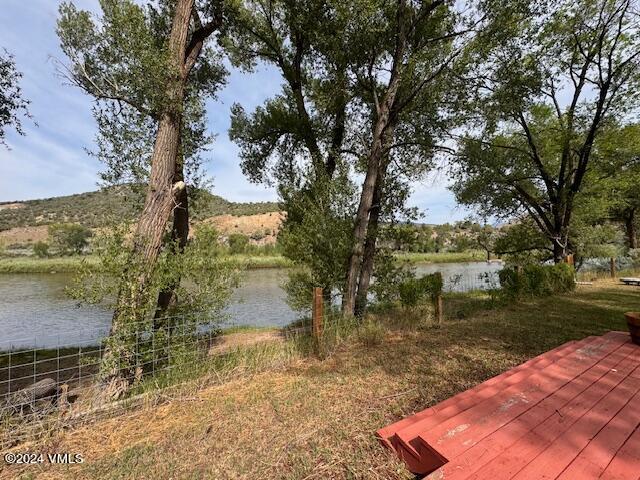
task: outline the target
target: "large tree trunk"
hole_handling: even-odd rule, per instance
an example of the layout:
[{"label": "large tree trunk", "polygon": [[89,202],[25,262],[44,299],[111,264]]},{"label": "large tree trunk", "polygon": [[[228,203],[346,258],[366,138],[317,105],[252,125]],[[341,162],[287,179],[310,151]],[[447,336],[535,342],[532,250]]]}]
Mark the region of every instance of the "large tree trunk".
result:
[{"label": "large tree trunk", "polygon": [[405,2],[400,2],[398,13],[398,31],[389,81],[384,95],[381,102],[376,102],[376,112],[374,128],[372,130],[372,141],[367,163],[367,168],[353,230],[353,242],[351,254],[348,262],[345,289],[342,304],[342,315],[353,316],[355,312],[357,285],[361,270],[370,211],[372,206],[375,187],[380,169],[380,165],[385,153],[385,134],[389,128],[393,117],[397,116],[398,112],[395,112],[396,97],[401,81],[401,75],[407,43],[407,30],[409,23],[408,12],[405,8]]},{"label": "large tree trunk", "polygon": [[634,207],[629,210],[627,215],[625,219],[625,227],[627,238],[628,247],[631,249],[637,249],[637,238],[635,222],[635,218],[636,208]]},{"label": "large tree trunk", "polygon": [[379,176],[374,193],[372,205],[369,216],[368,232],[364,247],[364,251],[362,265],[359,280],[354,313],[357,317],[361,316],[365,313],[367,302],[367,297],[374,266],[378,233],[379,221],[381,209],[383,182]]},{"label": "large tree trunk", "polygon": [[386,133],[390,127],[389,122],[400,78],[396,77],[391,80],[390,86],[380,107],[378,116],[373,133],[372,145],[368,159],[367,170],[362,190],[353,232],[353,242],[352,251],[349,259],[345,290],[342,305],[343,314],[352,316],[355,312],[355,304],[358,280],[360,275],[369,219],[369,213],[372,207],[375,187],[380,172],[381,162],[384,155],[386,146],[384,141]]},{"label": "large tree trunk", "polygon": [[[177,189],[174,200],[175,206],[173,213],[173,223],[170,241],[171,241],[170,247],[173,253],[179,254],[183,253],[188,241],[189,231],[189,216],[188,193],[187,188]],[[154,318],[154,330],[158,330],[162,328],[167,329],[171,328],[171,323],[167,317],[170,312],[171,308],[177,304],[177,297],[176,290],[179,286],[181,278],[176,278],[175,281],[160,291],[158,296]],[[184,182],[183,166],[184,162],[182,154],[179,154],[174,177],[174,182]]]},{"label": "large tree trunk", "polygon": [[372,204],[369,214],[368,232],[364,247],[363,259],[358,284],[354,314],[361,317],[365,312],[367,304],[367,296],[374,267],[380,217],[384,193],[384,185],[389,164],[389,150],[393,141],[393,127],[389,127],[385,132],[384,145],[386,156],[381,165],[374,190]]},{"label": "large tree trunk", "polygon": [[107,395],[116,397],[125,392],[136,373],[136,344],[140,326],[145,317],[148,295],[149,283],[162,247],[165,230],[174,205],[174,198],[184,187],[184,182],[174,182],[180,138],[186,78],[183,74],[183,65],[193,4],[193,0],[177,0],[169,41],[170,70],[166,83],[167,106],[160,118],[151,163],[151,171],[145,203],[136,228],[133,247],[128,268],[124,273],[112,321],[110,338],[103,359],[103,378],[109,385]]}]

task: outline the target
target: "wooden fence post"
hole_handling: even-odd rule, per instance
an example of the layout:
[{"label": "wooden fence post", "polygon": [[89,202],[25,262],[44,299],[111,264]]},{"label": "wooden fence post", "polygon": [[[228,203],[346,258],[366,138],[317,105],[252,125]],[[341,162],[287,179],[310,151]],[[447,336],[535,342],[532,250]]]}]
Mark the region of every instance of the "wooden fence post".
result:
[{"label": "wooden fence post", "polygon": [[434,300],[434,310],[435,318],[437,325],[441,325],[443,320],[443,299],[441,294],[438,294]]},{"label": "wooden fence post", "polygon": [[322,335],[323,329],[323,289],[320,287],[315,287],[313,291],[313,300],[312,321],[312,325],[313,335],[315,339],[319,339]]},{"label": "wooden fence post", "polygon": [[616,276],[616,262],[614,257],[611,257],[610,260],[610,268],[611,278],[615,278]]}]

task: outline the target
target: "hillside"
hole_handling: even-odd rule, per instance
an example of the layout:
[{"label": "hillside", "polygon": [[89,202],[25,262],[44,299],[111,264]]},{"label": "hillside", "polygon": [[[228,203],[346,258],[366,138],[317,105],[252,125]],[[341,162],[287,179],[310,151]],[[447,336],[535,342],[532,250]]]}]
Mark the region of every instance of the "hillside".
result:
[{"label": "hillside", "polygon": [[[12,229],[21,229],[25,227],[40,227],[59,222],[75,222],[91,228],[99,228],[110,224],[114,221],[130,220],[135,218],[141,209],[144,195],[142,190],[134,186],[108,187],[97,191],[65,196],[17,202],[0,203],[0,232]],[[193,218],[202,219],[222,215],[254,215],[278,211],[278,204],[271,202],[247,203],[232,202],[203,190],[198,192],[198,199],[192,207]]]}]

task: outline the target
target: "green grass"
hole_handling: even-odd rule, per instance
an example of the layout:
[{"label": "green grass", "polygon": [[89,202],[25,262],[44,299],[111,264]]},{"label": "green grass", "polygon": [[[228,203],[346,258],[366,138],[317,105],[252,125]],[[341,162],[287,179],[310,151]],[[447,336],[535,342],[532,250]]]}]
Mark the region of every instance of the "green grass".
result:
[{"label": "green grass", "polygon": [[215,359],[215,367],[210,379],[199,379],[177,392],[167,393],[161,406],[152,405],[124,416],[99,421],[70,432],[59,432],[40,445],[29,445],[30,451],[51,450],[84,453],[85,464],[71,466],[51,465],[7,467],[7,478],[20,478],[21,474],[54,478],[253,478],[276,479],[325,478],[345,479],[360,478],[412,479],[411,474],[375,440],[374,432],[381,427],[445,399],[567,341],[614,330],[625,330],[623,312],[640,309],[640,289],[602,280],[568,295],[533,299],[501,305],[482,293],[446,295],[445,300],[445,322],[436,327],[423,312],[394,311],[370,316],[363,327],[336,324],[323,343],[323,355],[312,355],[311,343],[299,339],[254,346]]},{"label": "green grass", "polygon": [[[99,259],[95,256],[88,255],[84,256],[54,257],[44,259],[31,256],[0,258],[0,274],[5,273],[73,273],[77,272],[86,265],[95,269],[99,268]],[[288,268],[293,265],[290,260],[281,255],[266,255],[238,254],[220,257],[222,262],[244,269],[279,268]],[[442,253],[436,254],[404,253],[396,255],[397,260],[408,264],[425,263],[444,263],[478,261],[482,260],[481,252],[469,252],[465,253]]]},{"label": "green grass", "polygon": [[[29,273],[76,273],[86,266],[95,269],[99,269],[99,260],[97,256],[87,255],[85,256],[53,257],[44,259],[31,256],[0,258],[0,274]],[[291,262],[280,255],[235,255],[220,257],[220,262],[245,269],[276,268],[286,268],[291,266]]]},{"label": "green grass", "polygon": [[80,271],[86,265],[92,268],[99,268],[99,263],[98,258],[94,256],[73,256],[69,257],[56,257],[48,258],[26,257],[22,257],[0,258],[0,273],[10,274],[15,273],[72,273]]},{"label": "green grass", "polygon": [[446,263],[465,262],[482,261],[486,260],[486,253],[478,250],[471,250],[473,251],[461,252],[422,253],[414,252],[401,252],[395,253],[395,257],[401,262],[414,263]]}]

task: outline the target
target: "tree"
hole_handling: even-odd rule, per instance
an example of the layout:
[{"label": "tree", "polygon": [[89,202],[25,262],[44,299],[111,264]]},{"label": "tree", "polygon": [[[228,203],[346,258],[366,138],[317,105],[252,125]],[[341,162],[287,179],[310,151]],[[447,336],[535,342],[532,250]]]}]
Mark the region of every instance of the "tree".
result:
[{"label": "tree", "polygon": [[478,101],[473,132],[462,137],[454,168],[457,179],[454,190],[459,203],[477,206],[484,214],[507,218],[527,213],[552,246],[554,262],[559,262],[574,249],[570,241],[572,219],[603,128],[613,121],[623,117],[637,107],[640,65],[640,41],[635,5],[629,0],[561,2],[531,18],[523,17],[512,25],[514,34],[506,37],[499,47],[483,55],[483,69],[470,79],[477,87]]},{"label": "tree", "polygon": [[[92,230],[79,224],[71,223],[60,223],[54,224],[48,226],[48,233],[51,244],[59,254],[65,255],[72,254],[81,254],[87,246],[92,235]],[[34,246],[34,252],[44,252],[45,257],[48,251],[41,246]]]},{"label": "tree", "polygon": [[367,242],[371,253],[377,229],[376,206],[387,179],[392,177],[387,170],[392,162],[399,163],[400,169],[415,178],[431,166],[431,161],[437,148],[438,132],[447,111],[447,78],[464,49],[467,37],[483,20],[470,17],[466,18],[445,1],[420,2],[399,0],[395,2],[373,2],[371,7],[357,22],[359,48],[362,53],[355,68],[367,106],[367,129],[360,129],[369,133],[363,155],[365,174],[354,223],[352,248],[349,257],[342,305],[343,313],[349,315],[362,313],[372,271],[367,260]]},{"label": "tree", "polygon": [[612,125],[605,128],[594,152],[598,159],[597,166],[589,175],[596,177],[594,183],[598,184],[589,191],[589,195],[595,195],[601,202],[606,204],[608,209],[607,215],[610,219],[621,223],[625,231],[627,248],[632,249],[637,248],[637,224],[639,220],[640,204],[640,190],[638,186],[640,182],[640,124],[631,124],[623,127]]},{"label": "tree", "polygon": [[22,75],[16,68],[14,57],[6,49],[0,49],[0,144],[6,145],[6,127],[13,127],[19,135],[24,135],[21,120],[22,116],[31,117],[27,108],[29,103],[23,96],[22,91],[19,83]]},{"label": "tree", "polygon": [[486,256],[488,263],[491,259],[491,253],[494,252],[497,233],[496,229],[490,225],[486,224],[481,226],[477,224],[472,225],[473,238],[472,242],[477,247],[481,249],[486,253]]},{"label": "tree", "polygon": [[[445,29],[451,34],[451,10],[438,0],[419,8],[418,2],[391,2],[309,0],[301,2],[256,0],[245,2],[230,40],[236,61],[252,64],[259,60],[272,63],[279,69],[285,82],[282,93],[249,116],[239,106],[234,109],[231,137],[242,145],[243,170],[254,181],[266,182],[275,178],[288,215],[283,229],[308,240],[321,252],[330,252],[329,245],[335,245],[328,257],[304,265],[326,293],[338,288],[354,307],[358,289],[365,300],[375,256],[378,225],[382,218],[402,212],[409,190],[403,178],[417,178],[431,163],[435,133],[441,125],[437,113],[443,110],[439,100],[442,90],[434,82],[457,55],[450,50],[451,37],[440,35]],[[360,254],[355,257],[347,249],[345,258],[335,258],[343,238],[354,238],[354,227],[343,221],[344,207],[353,202],[353,173],[366,173],[372,144],[376,144],[373,164],[384,164],[379,175],[367,177],[366,200],[358,217],[357,242]],[[388,65],[393,57],[396,44],[402,44],[401,51],[396,52],[396,69],[403,72],[403,82],[393,75],[393,94],[383,103]],[[321,224],[333,226],[311,237],[304,226],[307,215],[313,215]],[[302,253],[303,243],[290,242],[296,249],[294,258],[310,258]],[[396,42],[397,17],[402,19],[402,37],[412,37]],[[384,105],[379,130],[374,129],[379,105]],[[390,112],[397,90],[401,91],[392,116]],[[324,207],[323,221],[317,216],[321,213],[310,204]],[[431,96],[422,95],[429,83]],[[338,225],[347,230],[336,235]],[[340,275],[334,270],[338,263]]]},{"label": "tree", "polygon": [[49,245],[47,242],[39,241],[33,244],[33,252],[36,257],[41,258],[45,258],[49,256]]},{"label": "tree", "polygon": [[[296,270],[295,281],[322,287],[328,297],[333,290],[342,289],[344,264],[343,249],[336,247],[347,234],[349,224],[344,222],[345,206],[351,203],[352,187],[344,155],[354,140],[349,135],[349,105],[353,97],[354,84],[348,73],[350,51],[347,33],[352,3],[325,0],[285,1],[248,0],[242,2],[239,12],[229,29],[226,44],[235,63],[249,69],[260,62],[270,63],[278,69],[284,81],[282,91],[249,114],[238,104],[232,108],[231,139],[240,144],[243,171],[251,181],[258,183],[277,184],[282,206],[288,213],[280,234],[284,254],[301,269]],[[311,232],[314,223],[324,227]],[[291,293],[302,288],[290,288]]]},{"label": "tree", "polygon": [[[185,194],[185,184],[181,174],[181,143],[186,104],[193,79],[204,77],[209,88],[217,87],[219,77],[208,75],[211,64],[207,59],[205,43],[223,24],[223,3],[215,1],[196,3],[192,0],[160,1],[158,7],[141,7],[130,0],[101,0],[102,16],[98,25],[87,11],[78,11],[70,2],[61,5],[58,31],[63,50],[70,60],[69,75],[75,84],[97,99],[114,102],[118,105],[125,105],[152,118],[156,125],[146,198],[134,233],[133,244],[122,280],[112,322],[111,335],[115,338],[127,325],[141,322],[145,317],[152,276],[163,246],[166,226],[176,204],[180,204]],[[111,391],[116,395],[127,389],[134,376],[135,354],[130,349],[112,346],[105,352],[106,378],[111,384]]]}]

